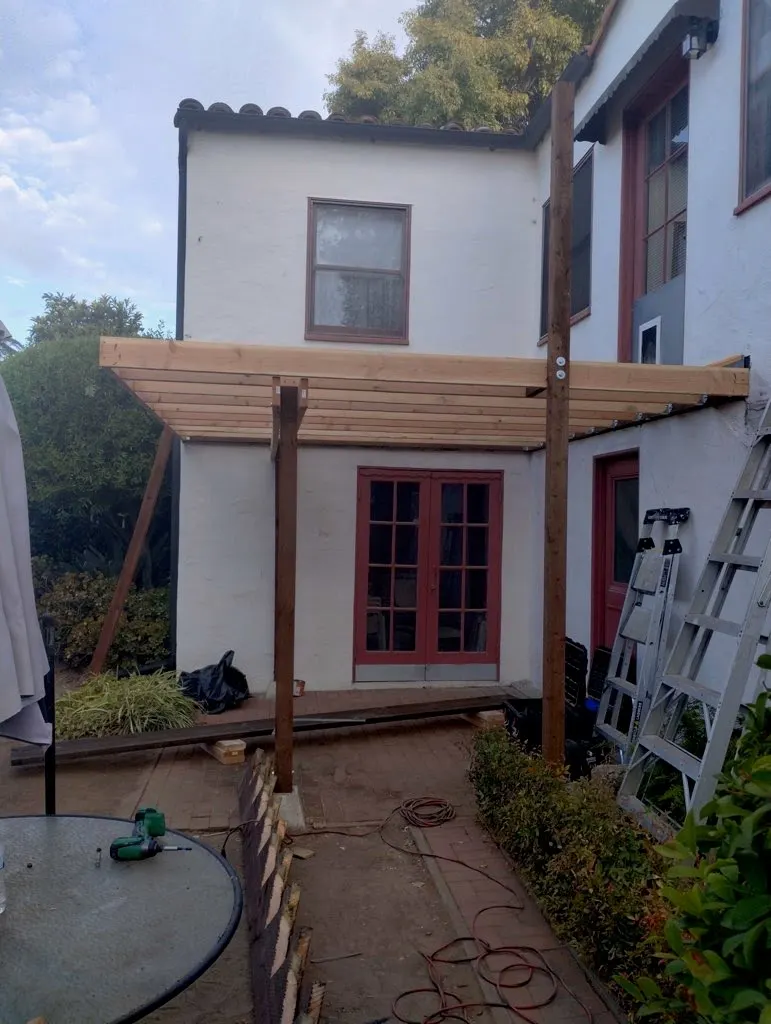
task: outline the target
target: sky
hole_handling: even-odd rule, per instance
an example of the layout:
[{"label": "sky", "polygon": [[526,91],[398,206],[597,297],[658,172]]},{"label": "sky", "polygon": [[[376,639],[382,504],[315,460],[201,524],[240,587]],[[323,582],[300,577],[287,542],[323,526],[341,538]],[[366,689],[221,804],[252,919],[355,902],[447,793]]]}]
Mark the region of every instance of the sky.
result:
[{"label": "sky", "polygon": [[149,326],[161,319],[174,330],[177,176],[177,134],[172,122],[179,100],[192,96],[207,105],[221,99],[236,109],[245,102],[287,107],[294,115],[307,108],[322,110],[326,77],[351,44],[356,28],[373,34],[380,29],[402,38],[398,18],[410,0],[38,0],[0,0],[0,317],[15,338],[25,341],[31,317],[42,311],[42,293],[52,291],[90,299],[105,292],[134,300]]}]

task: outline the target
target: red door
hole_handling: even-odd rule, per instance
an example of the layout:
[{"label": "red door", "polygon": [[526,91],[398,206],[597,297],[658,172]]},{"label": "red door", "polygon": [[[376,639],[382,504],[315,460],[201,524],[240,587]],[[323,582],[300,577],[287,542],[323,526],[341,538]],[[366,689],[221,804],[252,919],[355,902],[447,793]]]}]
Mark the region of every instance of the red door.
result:
[{"label": "red door", "polygon": [[354,657],[357,680],[423,680],[462,678],[497,678],[499,657],[501,526],[502,481],[500,474],[433,471],[362,469],[359,474],[357,526],[357,556],[354,619]]},{"label": "red door", "polygon": [[639,534],[639,458],[636,452],[622,455],[596,459],[594,489],[593,596],[593,649],[599,646],[612,647],[618,625],[634,560]]}]

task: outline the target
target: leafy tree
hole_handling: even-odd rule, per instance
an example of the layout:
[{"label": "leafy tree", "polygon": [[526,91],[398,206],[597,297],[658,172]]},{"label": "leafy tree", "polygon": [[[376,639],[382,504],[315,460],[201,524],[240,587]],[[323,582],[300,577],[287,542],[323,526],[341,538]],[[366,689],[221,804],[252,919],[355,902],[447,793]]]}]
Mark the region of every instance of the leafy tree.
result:
[{"label": "leafy tree", "polygon": [[0,320],[0,360],[14,352],[18,351],[21,346],[20,342],[14,338],[4,324]]},{"label": "leafy tree", "polygon": [[[27,346],[2,361],[2,374],[14,408],[23,443],[30,510],[30,527],[33,555],[42,556],[57,570],[92,570],[113,574],[119,570],[139,509],[160,431],[157,421],[107,372],[98,367],[98,335],[139,335],[144,333],[143,317],[132,302],[105,295],[90,303],[59,293],[44,294],[45,313],[33,319]],[[164,583],[168,577],[170,499],[167,487],[159,500],[142,563],[142,583]],[[162,321],[148,336],[168,336]]]},{"label": "leafy tree", "polygon": [[143,316],[130,299],[119,299],[105,294],[93,301],[79,300],[73,295],[47,292],[42,296],[46,312],[34,318],[28,336],[29,343],[33,345],[52,340],[65,340],[87,336],[96,337],[100,335],[117,336],[136,336],[142,334]]},{"label": "leafy tree", "polygon": [[329,81],[332,88],[324,95],[328,109],[351,117],[374,116],[382,120],[438,124],[455,121],[468,128],[483,124],[496,129],[523,129],[534,109],[541,103],[571,57],[593,35],[606,0],[424,0],[415,9],[406,12],[401,19],[409,41],[403,54],[398,53],[393,37],[380,33],[371,42],[363,31],[358,33],[348,56],[340,59]]}]

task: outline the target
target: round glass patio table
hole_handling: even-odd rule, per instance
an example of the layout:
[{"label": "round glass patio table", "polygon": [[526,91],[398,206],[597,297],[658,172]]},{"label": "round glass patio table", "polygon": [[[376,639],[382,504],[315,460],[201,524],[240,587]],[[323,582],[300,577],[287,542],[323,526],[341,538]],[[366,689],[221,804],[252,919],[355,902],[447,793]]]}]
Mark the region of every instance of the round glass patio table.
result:
[{"label": "round glass patio table", "polygon": [[211,966],[232,938],[242,912],[242,891],[235,871],[218,853],[192,838],[169,831],[161,840],[162,844],[191,846],[192,851],[163,853],[143,862],[114,862],[109,856],[110,841],[132,832],[133,823],[121,819],[85,816],[0,817],[0,841],[5,847],[7,908],[0,916],[0,1024],[24,1024],[39,1016],[49,1024],[127,1024],[138,1021],[185,989]]}]

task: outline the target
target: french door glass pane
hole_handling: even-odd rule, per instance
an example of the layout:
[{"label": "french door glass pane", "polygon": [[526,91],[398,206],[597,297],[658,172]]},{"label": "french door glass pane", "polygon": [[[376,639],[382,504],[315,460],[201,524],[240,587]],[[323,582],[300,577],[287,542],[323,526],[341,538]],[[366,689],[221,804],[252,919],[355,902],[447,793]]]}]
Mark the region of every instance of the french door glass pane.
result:
[{"label": "french door glass pane", "polygon": [[369,572],[367,602],[368,607],[388,607],[391,603],[391,585],[392,571],[390,567],[379,568],[370,566]]},{"label": "french door glass pane", "polygon": [[638,540],[639,522],[639,483],[637,477],[616,480],[614,484],[614,552],[613,575],[614,582],[627,584],[630,578]]},{"label": "french door glass pane", "polygon": [[396,525],[395,563],[399,565],[417,565],[418,557],[418,526],[406,526]]},{"label": "french door glass pane", "polygon": [[416,482],[398,482],[396,489],[396,518],[398,522],[405,523],[417,522],[419,515],[419,502],[420,484]]},{"label": "french door glass pane", "polygon": [[688,183],[688,155],[687,151],[672,160],[668,167],[669,173],[668,205],[667,214],[668,220],[685,210],[687,205]]},{"label": "french door glass pane", "polygon": [[467,523],[487,523],[489,512],[489,485],[485,484],[469,484],[467,487]]},{"label": "french door glass pane", "polygon": [[370,520],[376,522],[393,522],[393,505],[394,483],[387,481],[372,481],[370,492]]},{"label": "french door glass pane", "polygon": [[440,572],[439,595],[439,607],[443,609],[458,609],[462,608],[462,584],[463,574],[462,570],[444,570]]},{"label": "french door glass pane", "polygon": [[479,653],[487,650],[487,617],[485,612],[467,612],[464,616],[464,626],[463,647],[465,652]]},{"label": "french door glass pane", "polygon": [[392,563],[392,545],[393,527],[389,525],[370,525],[369,532],[369,564],[389,565]]},{"label": "french door glass pane", "polygon": [[475,566],[486,566],[488,558],[488,528],[484,527],[470,527],[467,531],[467,564]]},{"label": "french door glass pane", "polygon": [[438,636],[437,651],[449,653],[461,651],[461,624],[462,616],[460,612],[438,612]]},{"label": "french door glass pane", "polygon": [[416,611],[394,612],[394,651],[416,651]]},{"label": "french door glass pane", "polygon": [[366,646],[368,651],[386,651],[390,649],[390,611],[368,611],[366,618]]},{"label": "french door glass pane", "polygon": [[458,524],[463,522],[464,518],[463,507],[464,484],[442,484],[441,519],[442,523]]},{"label": "french door glass pane", "polygon": [[457,566],[463,563],[463,528],[442,527],[441,532],[441,536],[440,565]]},{"label": "french door glass pane", "polygon": [[393,603],[396,608],[402,608],[415,609],[417,606],[417,569],[395,569],[394,594],[394,599]]}]

